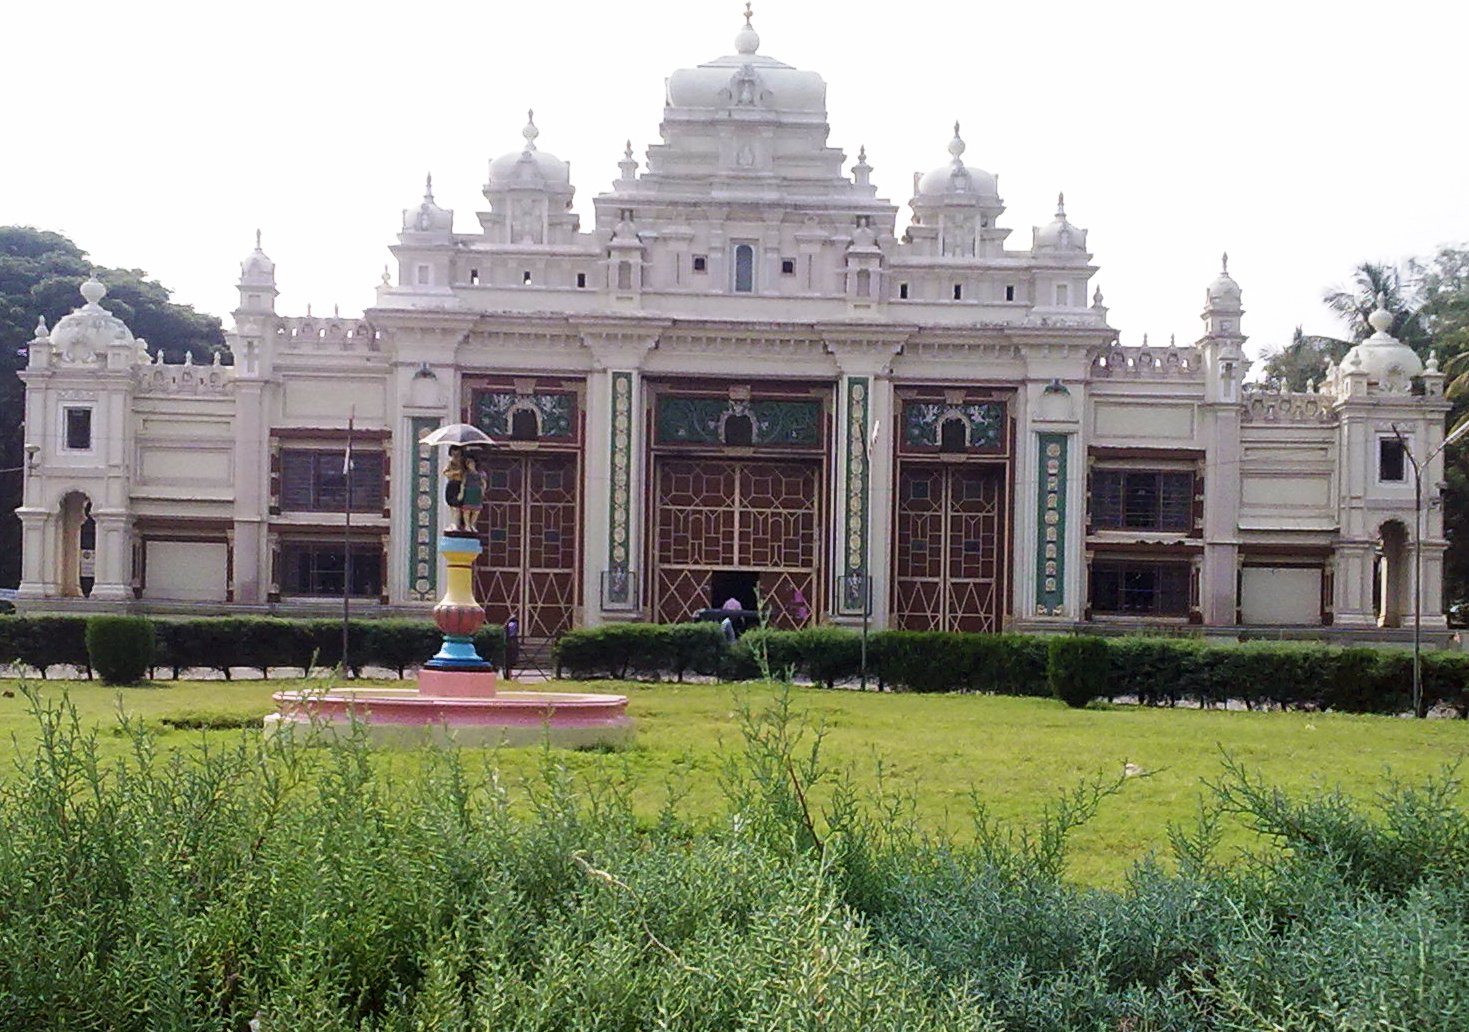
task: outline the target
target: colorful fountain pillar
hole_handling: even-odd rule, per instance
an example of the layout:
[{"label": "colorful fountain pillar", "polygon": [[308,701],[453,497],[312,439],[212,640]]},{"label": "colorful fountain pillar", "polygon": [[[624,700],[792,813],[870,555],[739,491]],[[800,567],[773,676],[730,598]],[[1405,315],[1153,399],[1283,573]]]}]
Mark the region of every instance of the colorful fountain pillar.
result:
[{"label": "colorful fountain pillar", "polygon": [[441,536],[439,550],[447,565],[446,591],[433,610],[434,621],[444,636],[442,645],[437,654],[425,663],[426,668],[436,670],[476,672],[492,672],[495,666],[478,654],[473,642],[473,635],[485,622],[484,609],[474,596],[472,571],[474,560],[482,552],[478,534],[471,530],[444,530]]}]

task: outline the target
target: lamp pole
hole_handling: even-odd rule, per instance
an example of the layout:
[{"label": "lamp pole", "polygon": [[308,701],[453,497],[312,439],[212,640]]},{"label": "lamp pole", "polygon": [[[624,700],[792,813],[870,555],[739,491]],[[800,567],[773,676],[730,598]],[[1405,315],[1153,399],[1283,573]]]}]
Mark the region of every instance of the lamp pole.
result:
[{"label": "lamp pole", "polygon": [[1465,420],[1445,437],[1443,441],[1420,461],[1413,453],[1408,440],[1395,422],[1391,428],[1414,472],[1415,508],[1413,597],[1413,662],[1412,705],[1415,718],[1424,718],[1421,671],[1422,561],[1422,541],[1425,530],[1425,516],[1422,494],[1422,479],[1425,470],[1439,454],[1469,431],[1469,420]]}]

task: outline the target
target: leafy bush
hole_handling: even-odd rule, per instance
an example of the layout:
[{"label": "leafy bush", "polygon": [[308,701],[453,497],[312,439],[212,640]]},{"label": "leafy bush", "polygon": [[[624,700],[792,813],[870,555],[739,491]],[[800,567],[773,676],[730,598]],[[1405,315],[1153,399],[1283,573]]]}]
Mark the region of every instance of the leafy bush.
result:
[{"label": "leafy bush", "polygon": [[97,671],[104,683],[111,685],[129,685],[138,683],[148,671],[153,660],[155,644],[154,624],[148,618],[133,616],[93,616],[86,620],[85,639],[92,668]]},{"label": "leafy bush", "polygon": [[[43,706],[32,696],[41,732],[0,793],[0,1028],[158,1028],[370,1029],[829,1029],[835,1032],[1129,1032],[1465,1028],[1469,1007],[1469,813],[1452,771],[1421,785],[1387,785],[1373,810],[1335,794],[1291,799],[1228,759],[1195,828],[1174,829],[1171,863],[1143,862],[1117,890],[1083,890],[1064,880],[1068,837],[1127,786],[1119,779],[1089,781],[1056,800],[1033,824],[1006,825],[975,812],[973,836],[927,838],[903,805],[871,811],[864,796],[821,758],[820,740],[780,696],[765,710],[740,712],[744,748],[729,756],[725,814],[694,825],[670,805],[652,822],[634,813],[631,775],[569,774],[548,751],[533,784],[516,789],[473,776],[458,752],[427,752],[420,763],[388,765],[359,739],[266,742],[256,734],[181,761],[163,760],[146,727],[128,726],[134,747],[108,762],[66,706]],[[1261,845],[1228,867],[1216,855],[1223,820],[1257,829]]]},{"label": "leafy bush", "polygon": [[687,671],[702,675],[712,675],[718,671],[726,645],[721,627],[713,622],[704,621],[700,622],[668,625],[665,630],[671,672],[681,683]]},{"label": "leafy bush", "polygon": [[1056,637],[1049,642],[1047,678],[1050,689],[1054,696],[1073,708],[1083,708],[1095,699],[1109,696],[1109,652],[1106,640],[1095,636]]},{"label": "leafy bush", "polygon": [[556,659],[558,668],[573,677],[603,677],[623,679],[634,673],[656,674],[672,665],[673,657],[668,637],[662,625],[631,623],[617,623],[567,632],[556,643]]}]

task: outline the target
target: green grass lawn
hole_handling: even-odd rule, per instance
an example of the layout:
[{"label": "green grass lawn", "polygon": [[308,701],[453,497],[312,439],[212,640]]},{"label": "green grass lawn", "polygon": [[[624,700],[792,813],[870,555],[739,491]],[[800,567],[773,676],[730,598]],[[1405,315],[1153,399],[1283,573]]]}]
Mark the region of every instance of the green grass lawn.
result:
[{"label": "green grass lawn", "polygon": [[[859,784],[874,786],[880,761],[888,789],[911,793],[917,818],[923,828],[967,837],[973,795],[999,819],[1032,822],[1040,807],[1086,777],[1117,774],[1128,761],[1154,773],[1130,780],[1074,838],[1070,872],[1083,883],[1115,883],[1147,851],[1164,851],[1168,823],[1191,820],[1205,786],[1222,774],[1221,749],[1271,783],[1296,793],[1336,787],[1357,798],[1371,798],[1387,774],[1416,782],[1469,753],[1469,722],[1299,713],[1258,713],[1106,707],[1071,710],[1049,699],[947,695],[899,695],[793,688],[792,707],[810,725],[827,729],[822,753],[831,767],[851,769]],[[765,708],[779,689],[765,685],[655,685],[600,682],[547,688],[625,692],[638,728],[637,744],[621,753],[557,752],[556,759],[575,773],[596,780],[631,778],[638,812],[654,815],[672,790],[681,795],[680,812],[691,816],[720,814],[723,798],[719,783],[727,758],[741,749],[740,707]],[[272,708],[270,695],[300,685],[289,681],[159,682],[155,686],[115,690],[91,682],[30,682],[49,700],[67,692],[84,723],[99,727],[103,752],[123,753],[128,744],[116,727],[119,708],[153,728],[163,747],[193,749],[206,739],[238,736],[241,731],[177,729],[167,721],[254,724]],[[0,698],[0,739],[12,753],[28,752],[36,727],[16,681],[0,682],[14,696]],[[470,762],[495,768],[510,787],[536,775],[544,759],[541,749],[475,751]],[[384,770],[417,761],[413,751],[390,754]],[[1236,827],[1225,841],[1236,848],[1248,843],[1248,834]]]}]

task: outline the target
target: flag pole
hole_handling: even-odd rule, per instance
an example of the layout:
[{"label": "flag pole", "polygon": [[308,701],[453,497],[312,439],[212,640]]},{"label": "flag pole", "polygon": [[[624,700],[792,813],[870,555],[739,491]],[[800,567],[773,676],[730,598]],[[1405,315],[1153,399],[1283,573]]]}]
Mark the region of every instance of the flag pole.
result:
[{"label": "flag pole", "polygon": [[343,468],[345,486],[344,495],[344,531],[343,535],[344,557],[344,579],[342,600],[341,655],[342,675],[344,679],[350,677],[349,652],[349,630],[352,563],[350,547],[351,527],[352,451],[355,417],[355,404],[350,409]]}]

